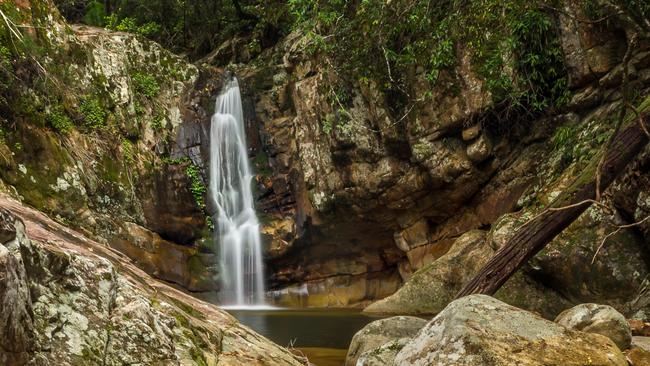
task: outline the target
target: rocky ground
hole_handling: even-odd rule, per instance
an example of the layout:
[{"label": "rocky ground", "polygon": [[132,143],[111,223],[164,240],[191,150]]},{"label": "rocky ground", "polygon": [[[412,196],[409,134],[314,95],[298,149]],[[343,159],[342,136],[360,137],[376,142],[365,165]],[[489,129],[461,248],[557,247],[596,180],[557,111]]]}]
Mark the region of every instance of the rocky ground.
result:
[{"label": "rocky ground", "polygon": [[508,305],[496,299],[483,295],[472,295],[452,302],[429,322],[418,318],[401,316],[389,318],[371,323],[355,335],[346,359],[346,365],[369,366],[408,365],[531,365],[584,365],[621,366],[648,365],[650,361],[650,350],[647,337],[632,337],[630,326],[624,316],[611,307],[594,304],[582,304],[562,312],[554,322],[545,319],[537,315]]}]

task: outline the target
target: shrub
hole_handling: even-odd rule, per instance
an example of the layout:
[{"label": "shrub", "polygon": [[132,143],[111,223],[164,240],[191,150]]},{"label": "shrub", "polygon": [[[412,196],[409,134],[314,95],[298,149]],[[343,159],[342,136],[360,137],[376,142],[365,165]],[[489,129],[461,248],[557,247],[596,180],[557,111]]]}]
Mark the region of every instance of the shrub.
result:
[{"label": "shrub", "polygon": [[95,97],[91,97],[83,100],[80,105],[80,110],[83,117],[85,126],[92,129],[98,129],[104,127],[107,114],[103,108],[99,100]]},{"label": "shrub", "polygon": [[132,77],[135,87],[136,92],[140,93],[150,98],[154,98],[160,91],[160,87],[156,80],[153,76],[149,74],[139,73],[135,73]]},{"label": "shrub", "polygon": [[46,119],[50,126],[60,133],[64,134],[68,134],[74,127],[71,119],[65,114],[57,110],[55,110],[48,114]]},{"label": "shrub", "polygon": [[155,116],[151,123],[151,127],[154,131],[158,131],[162,129],[163,127],[164,116],[163,114],[159,114]]},{"label": "shrub", "polygon": [[121,144],[123,153],[125,160],[126,163],[130,165],[134,163],[135,161],[135,157],[133,145],[131,141],[127,139],[122,139]]},{"label": "shrub", "polygon": [[190,164],[186,170],[186,174],[190,181],[190,190],[199,208],[204,209],[205,205],[204,197],[203,197],[207,190],[201,178],[199,169],[196,165]]}]

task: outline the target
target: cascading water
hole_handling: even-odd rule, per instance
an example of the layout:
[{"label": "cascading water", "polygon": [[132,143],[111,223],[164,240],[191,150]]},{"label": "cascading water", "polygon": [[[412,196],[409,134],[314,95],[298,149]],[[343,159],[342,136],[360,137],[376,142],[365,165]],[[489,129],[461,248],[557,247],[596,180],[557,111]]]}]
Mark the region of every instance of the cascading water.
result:
[{"label": "cascading water", "polygon": [[232,78],[226,86],[224,91],[217,97],[215,113],[211,118],[210,145],[210,192],[216,211],[214,218],[215,225],[215,240],[219,243],[221,287],[220,300],[223,305],[243,306],[248,305],[262,305],[264,301],[264,283],[259,222],[254,209],[251,187],[252,175],[248,160],[242,108],[239,86],[236,78]]}]

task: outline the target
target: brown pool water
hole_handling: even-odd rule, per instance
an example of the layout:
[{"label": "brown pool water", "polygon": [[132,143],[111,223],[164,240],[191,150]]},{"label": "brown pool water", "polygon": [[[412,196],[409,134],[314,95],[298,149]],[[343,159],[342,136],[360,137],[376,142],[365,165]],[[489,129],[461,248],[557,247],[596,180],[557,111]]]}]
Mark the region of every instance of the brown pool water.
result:
[{"label": "brown pool water", "polygon": [[282,346],[295,348],[301,350],[316,366],[339,366],[344,364],[345,356],[351,340],[354,334],[370,322],[382,318],[378,316],[365,315],[358,310],[342,309],[290,309],[252,310],[226,309],[229,313],[236,317],[239,321]]}]

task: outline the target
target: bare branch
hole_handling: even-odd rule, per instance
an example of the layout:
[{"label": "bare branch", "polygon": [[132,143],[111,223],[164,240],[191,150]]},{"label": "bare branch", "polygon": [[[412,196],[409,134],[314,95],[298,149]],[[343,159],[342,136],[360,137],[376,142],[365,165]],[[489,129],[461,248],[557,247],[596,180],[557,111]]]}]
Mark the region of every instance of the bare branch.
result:
[{"label": "bare branch", "polygon": [[605,244],[608,238],[609,238],[614,235],[615,235],[623,229],[634,227],[642,224],[646,221],[650,219],[650,216],[648,216],[643,219],[634,223],[630,224],[622,225],[618,226],[616,230],[612,232],[611,232],[605,236],[593,256],[591,263],[592,265],[595,261],[596,257]]}]

